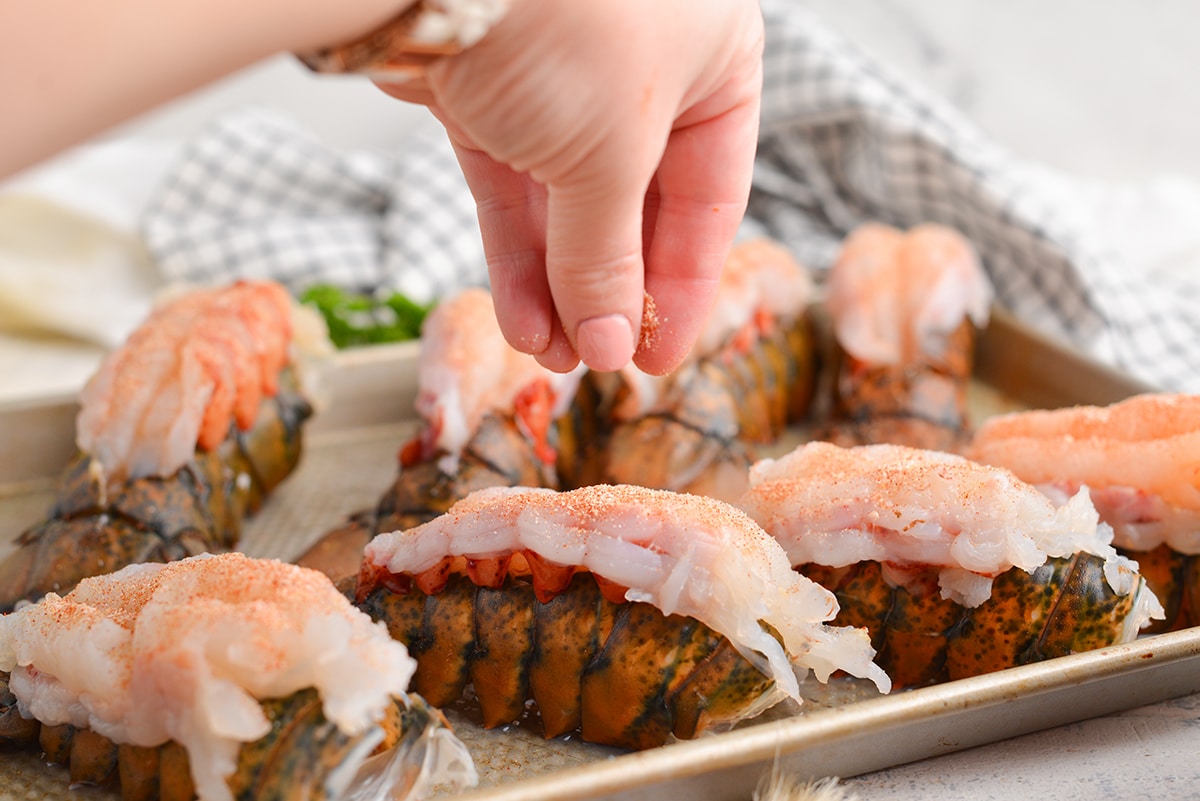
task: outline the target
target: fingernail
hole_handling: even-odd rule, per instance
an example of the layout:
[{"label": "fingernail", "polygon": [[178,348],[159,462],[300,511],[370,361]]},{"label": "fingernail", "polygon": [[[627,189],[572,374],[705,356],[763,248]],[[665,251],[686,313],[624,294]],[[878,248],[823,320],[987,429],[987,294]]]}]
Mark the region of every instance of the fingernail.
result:
[{"label": "fingernail", "polygon": [[579,363],[579,359],[576,353],[564,337],[560,337],[553,340],[553,344],[545,348],[539,353],[534,355],[534,359],[545,368],[558,373],[567,373],[574,369]]},{"label": "fingernail", "polygon": [[512,344],[515,349],[524,353],[532,355],[537,355],[545,352],[550,344],[550,336],[547,332],[546,334],[538,334],[522,337]]},{"label": "fingernail", "polygon": [[635,345],[632,329],[628,320],[624,315],[612,314],[587,319],[579,324],[576,334],[576,347],[579,358],[590,368],[597,371],[616,371],[627,365],[634,353]]}]

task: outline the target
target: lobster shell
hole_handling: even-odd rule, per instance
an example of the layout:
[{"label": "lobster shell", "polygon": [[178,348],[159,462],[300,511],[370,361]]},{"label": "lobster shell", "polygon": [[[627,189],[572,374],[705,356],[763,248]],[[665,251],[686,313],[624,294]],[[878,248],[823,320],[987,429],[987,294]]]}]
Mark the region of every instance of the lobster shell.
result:
[{"label": "lobster shell", "polygon": [[11,611],[19,600],[36,600],[49,592],[66,593],[84,578],[113,572],[131,563],[172,561],[205,552],[225,552],[235,547],[241,536],[243,519],[259,510],[266,496],[295,469],[302,453],[302,424],[311,414],[311,407],[298,391],[291,371],[285,371],[279,394],[264,400],[254,426],[244,432],[231,425],[230,436],[213,451],[197,451],[193,460],[169,477],[152,476],[125,482],[115,490],[104,488],[87,454],[78,454],[64,471],[47,519],[26,530],[16,540],[17,548],[0,563],[0,613]]},{"label": "lobster shell", "polygon": [[453,705],[472,684],[486,727],[493,728],[520,719],[530,698],[536,704],[547,739],[579,728],[583,740],[632,750],[659,746],[672,738],[688,739],[740,719],[770,691],[774,682],[745,660],[726,639],[692,618],[664,614],[650,604],[609,601],[590,573],[577,572],[562,591],[545,602],[536,598],[532,585],[509,574],[498,588],[476,586],[466,575],[451,575],[441,591],[427,595],[411,583],[403,592],[381,583],[364,591],[358,607],[387,626],[392,636],[405,643],[418,663],[412,688],[436,706]]},{"label": "lobster shell", "polygon": [[[122,801],[191,801],[195,796],[187,751],[175,741],[151,748],[116,743],[90,730],[66,724],[51,726],[21,717],[8,687],[8,675],[0,672],[0,745],[39,746],[49,763],[67,766],[71,785],[88,784],[119,790]],[[347,735],[325,718],[317,691],[308,688],[283,698],[260,701],[272,728],[269,733],[259,740],[242,745],[238,753],[236,771],[226,781],[236,801],[297,798],[334,801],[328,794],[327,782],[340,766],[359,751],[361,742],[372,733],[370,729],[360,735]],[[446,726],[443,716],[419,698],[395,698],[377,725],[385,733],[374,753],[394,748],[412,747],[428,728]],[[421,766],[413,764],[411,773],[414,777]]]},{"label": "lobster shell", "polygon": [[1114,593],[1103,574],[1104,559],[1084,553],[1064,558],[1051,558],[1031,573],[1014,568],[994,578],[991,597],[978,607],[966,608],[939,596],[934,573],[916,592],[888,585],[877,562],[862,562],[840,569],[811,564],[799,566],[798,570],[834,592],[841,608],[834,624],[865,627],[870,632],[878,663],[893,678],[893,687],[918,686],[959,679],[1111,645],[1121,640],[1125,618],[1136,606],[1138,594],[1147,591],[1145,579],[1140,579],[1138,588],[1124,596]]}]

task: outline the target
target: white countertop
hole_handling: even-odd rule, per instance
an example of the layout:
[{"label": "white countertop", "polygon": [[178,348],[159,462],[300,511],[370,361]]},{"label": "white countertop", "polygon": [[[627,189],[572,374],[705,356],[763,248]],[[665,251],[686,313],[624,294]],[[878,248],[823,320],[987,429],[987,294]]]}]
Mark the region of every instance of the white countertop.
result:
[{"label": "white countertop", "polygon": [[1140,798],[1161,800],[1200,798],[1200,694],[1126,711],[849,779],[842,781],[845,788],[858,794],[863,801],[1008,801],[1023,798],[1093,801]]},{"label": "white countertop", "polygon": [[[1084,176],[1124,181],[1200,180],[1200,93],[1193,78],[1200,70],[1200,51],[1194,47],[1195,30],[1200,29],[1200,5],[1180,2],[1154,3],[1013,0],[1003,4],[971,0],[803,0],[833,24],[894,65],[940,91],[1016,154]],[[1200,700],[1199,696],[1161,703],[847,780],[844,784],[864,799],[952,799],[959,801],[1028,797],[1063,799],[1200,798]],[[288,59],[269,62],[139,120],[105,137],[107,142],[131,139],[170,147],[220,111],[249,102],[269,102],[294,114],[332,144],[384,147],[422,112],[401,106],[361,82],[313,79]],[[0,400],[75,391],[104,351],[94,340],[16,336],[0,335]],[[102,213],[107,201],[100,192],[87,210]],[[0,330],[11,323],[0,300]]]}]

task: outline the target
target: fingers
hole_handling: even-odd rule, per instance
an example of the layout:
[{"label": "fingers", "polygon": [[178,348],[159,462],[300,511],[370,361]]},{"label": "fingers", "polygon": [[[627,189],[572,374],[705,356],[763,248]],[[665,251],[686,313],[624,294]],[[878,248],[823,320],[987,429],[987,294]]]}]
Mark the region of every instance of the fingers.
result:
[{"label": "fingers", "polygon": [[761,15],[755,2],[665,0],[648,8],[635,0],[615,0],[611,5],[515,3],[506,17],[475,48],[432,65],[422,81],[383,88],[401,98],[430,105],[449,130],[477,204],[498,318],[508,341],[553,369],[570,369],[577,356],[594,370],[615,371],[634,359],[643,370],[664,374],[679,364],[702,329],[718,285],[721,269],[746,204],[756,138],[761,69]]},{"label": "fingers", "polygon": [[506,338],[516,349],[535,355],[546,368],[566,372],[582,360],[593,370],[610,371],[623,367],[633,358],[641,326],[643,301],[642,218],[645,184],[634,172],[611,171],[601,174],[584,171],[567,177],[548,191],[528,176],[516,172],[479,151],[456,143],[456,153],[476,201],[498,320]]},{"label": "fingers", "polygon": [[757,92],[750,92],[744,101],[718,116],[672,132],[656,178],[657,200],[645,266],[645,291],[654,300],[657,324],[655,336],[646,338],[634,359],[639,368],[653,374],[664,374],[678,366],[701,333],[715,297],[724,263],[745,210],[751,181],[759,115]]},{"label": "fingers", "polygon": [[[455,152],[476,202],[498,321],[507,341],[520,351],[536,355],[545,367],[561,371],[571,370],[581,359],[593,370],[612,371],[624,367],[633,357],[641,325],[643,296],[642,209],[648,180],[634,167],[611,169],[613,162],[652,164],[650,158],[597,158],[565,173],[549,188],[469,145],[451,122]],[[628,148],[613,144],[607,147],[628,152]]]},{"label": "fingers", "polygon": [[545,190],[536,183],[468,145],[455,140],[454,149],[469,187],[476,201],[481,234],[487,258],[491,287],[498,320],[505,337],[517,350],[535,355],[544,352],[550,344],[554,325],[554,307],[545,271]]},{"label": "fingers", "polygon": [[[545,367],[565,373],[582,359],[592,370],[619,370],[632,358],[644,371],[662,375],[679,365],[700,333],[714,297],[725,258],[745,208],[759,111],[752,101],[723,114],[670,134],[654,187],[648,189],[634,170],[570,173],[549,191],[532,179],[457,141],[454,148],[476,201],[498,320],[506,339],[519,351],[536,355]],[[640,338],[646,293],[653,302],[650,337]]]},{"label": "fingers", "polygon": [[550,343],[546,349],[534,357],[543,366],[556,372],[565,373],[575,368],[581,362],[574,348],[568,340],[556,315],[552,324]]},{"label": "fingers", "polygon": [[[430,81],[442,105],[449,130],[468,134],[481,153],[546,187],[543,207],[519,210],[511,179],[479,166],[472,188],[480,207],[481,227],[502,229],[523,214],[545,214],[540,253],[543,285],[531,273],[536,260],[528,242],[499,244],[501,240],[487,235],[493,292],[512,293],[512,300],[497,298],[497,309],[511,307],[513,320],[504,322],[506,336],[522,325],[549,331],[552,344],[557,336],[552,316],[517,321],[534,309],[554,309],[569,344],[593,370],[618,370],[631,360],[643,311],[641,214],[643,198],[669,132],[681,88],[661,89],[637,69],[612,72],[612,40],[640,39],[633,52],[654,51],[649,33],[582,4],[523,4],[515,4],[507,18],[479,46],[430,72]],[[540,293],[536,304],[518,300],[517,295],[531,290]],[[509,24],[517,26],[521,35],[503,36]],[[553,305],[542,307],[542,291],[553,297]],[[592,74],[606,76],[599,83],[587,82]],[[670,100],[660,100],[654,91],[662,91]],[[556,22],[547,24],[548,7]]]},{"label": "fingers", "polygon": [[[635,170],[616,168],[604,173],[589,169],[569,176],[548,188],[546,274],[560,321],[579,358],[593,370],[617,371],[630,362],[637,347],[643,312],[642,208],[649,178],[640,178]],[[596,158],[595,163],[611,167],[614,161]]]},{"label": "fingers", "polygon": [[557,372],[568,372],[578,366],[579,360],[558,319],[549,287],[545,266],[546,191],[540,184],[459,141],[454,141],[454,148],[468,184],[476,200],[481,233],[487,256],[491,289],[498,322],[505,339],[517,350],[534,355],[543,366]]}]

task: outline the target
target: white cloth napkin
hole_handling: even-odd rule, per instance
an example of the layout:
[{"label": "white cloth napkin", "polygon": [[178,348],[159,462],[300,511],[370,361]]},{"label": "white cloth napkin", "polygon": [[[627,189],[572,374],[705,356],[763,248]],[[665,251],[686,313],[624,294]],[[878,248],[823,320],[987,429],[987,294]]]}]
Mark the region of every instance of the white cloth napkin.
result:
[{"label": "white cloth napkin", "polygon": [[0,187],[0,334],[49,333],[106,348],[118,345],[145,315],[160,281],[138,233],[138,219],[155,184],[175,155],[172,147],[128,140],[78,148],[52,163],[19,176]]},{"label": "white cloth napkin", "polygon": [[127,140],[83,147],[0,185],[0,401],[76,393],[108,349],[120,344],[146,314],[161,281],[138,235],[137,221],[151,188],[171,159],[173,149],[140,141]]},{"label": "white cloth napkin", "polygon": [[[1200,322],[1194,312],[1200,289],[1200,193],[1188,183],[1131,190],[1082,181],[1014,158],[944,102],[889,70],[788,0],[763,0],[767,31],[762,132],[745,234],[764,233],[782,240],[816,271],[828,268],[844,235],[863,221],[878,220],[905,227],[929,221],[953,225],[973,240],[995,285],[998,301],[1033,326],[1164,389],[1200,391]],[[188,145],[145,211],[142,228],[146,243],[168,280],[220,281],[241,275],[272,276],[297,289],[321,280],[358,288],[393,287],[423,301],[467,285],[487,283],[472,200],[442,133],[421,128],[393,154],[339,152],[326,147],[286,118],[257,109],[223,117]],[[1173,217],[1152,214],[1155,206],[1182,204]]]}]

